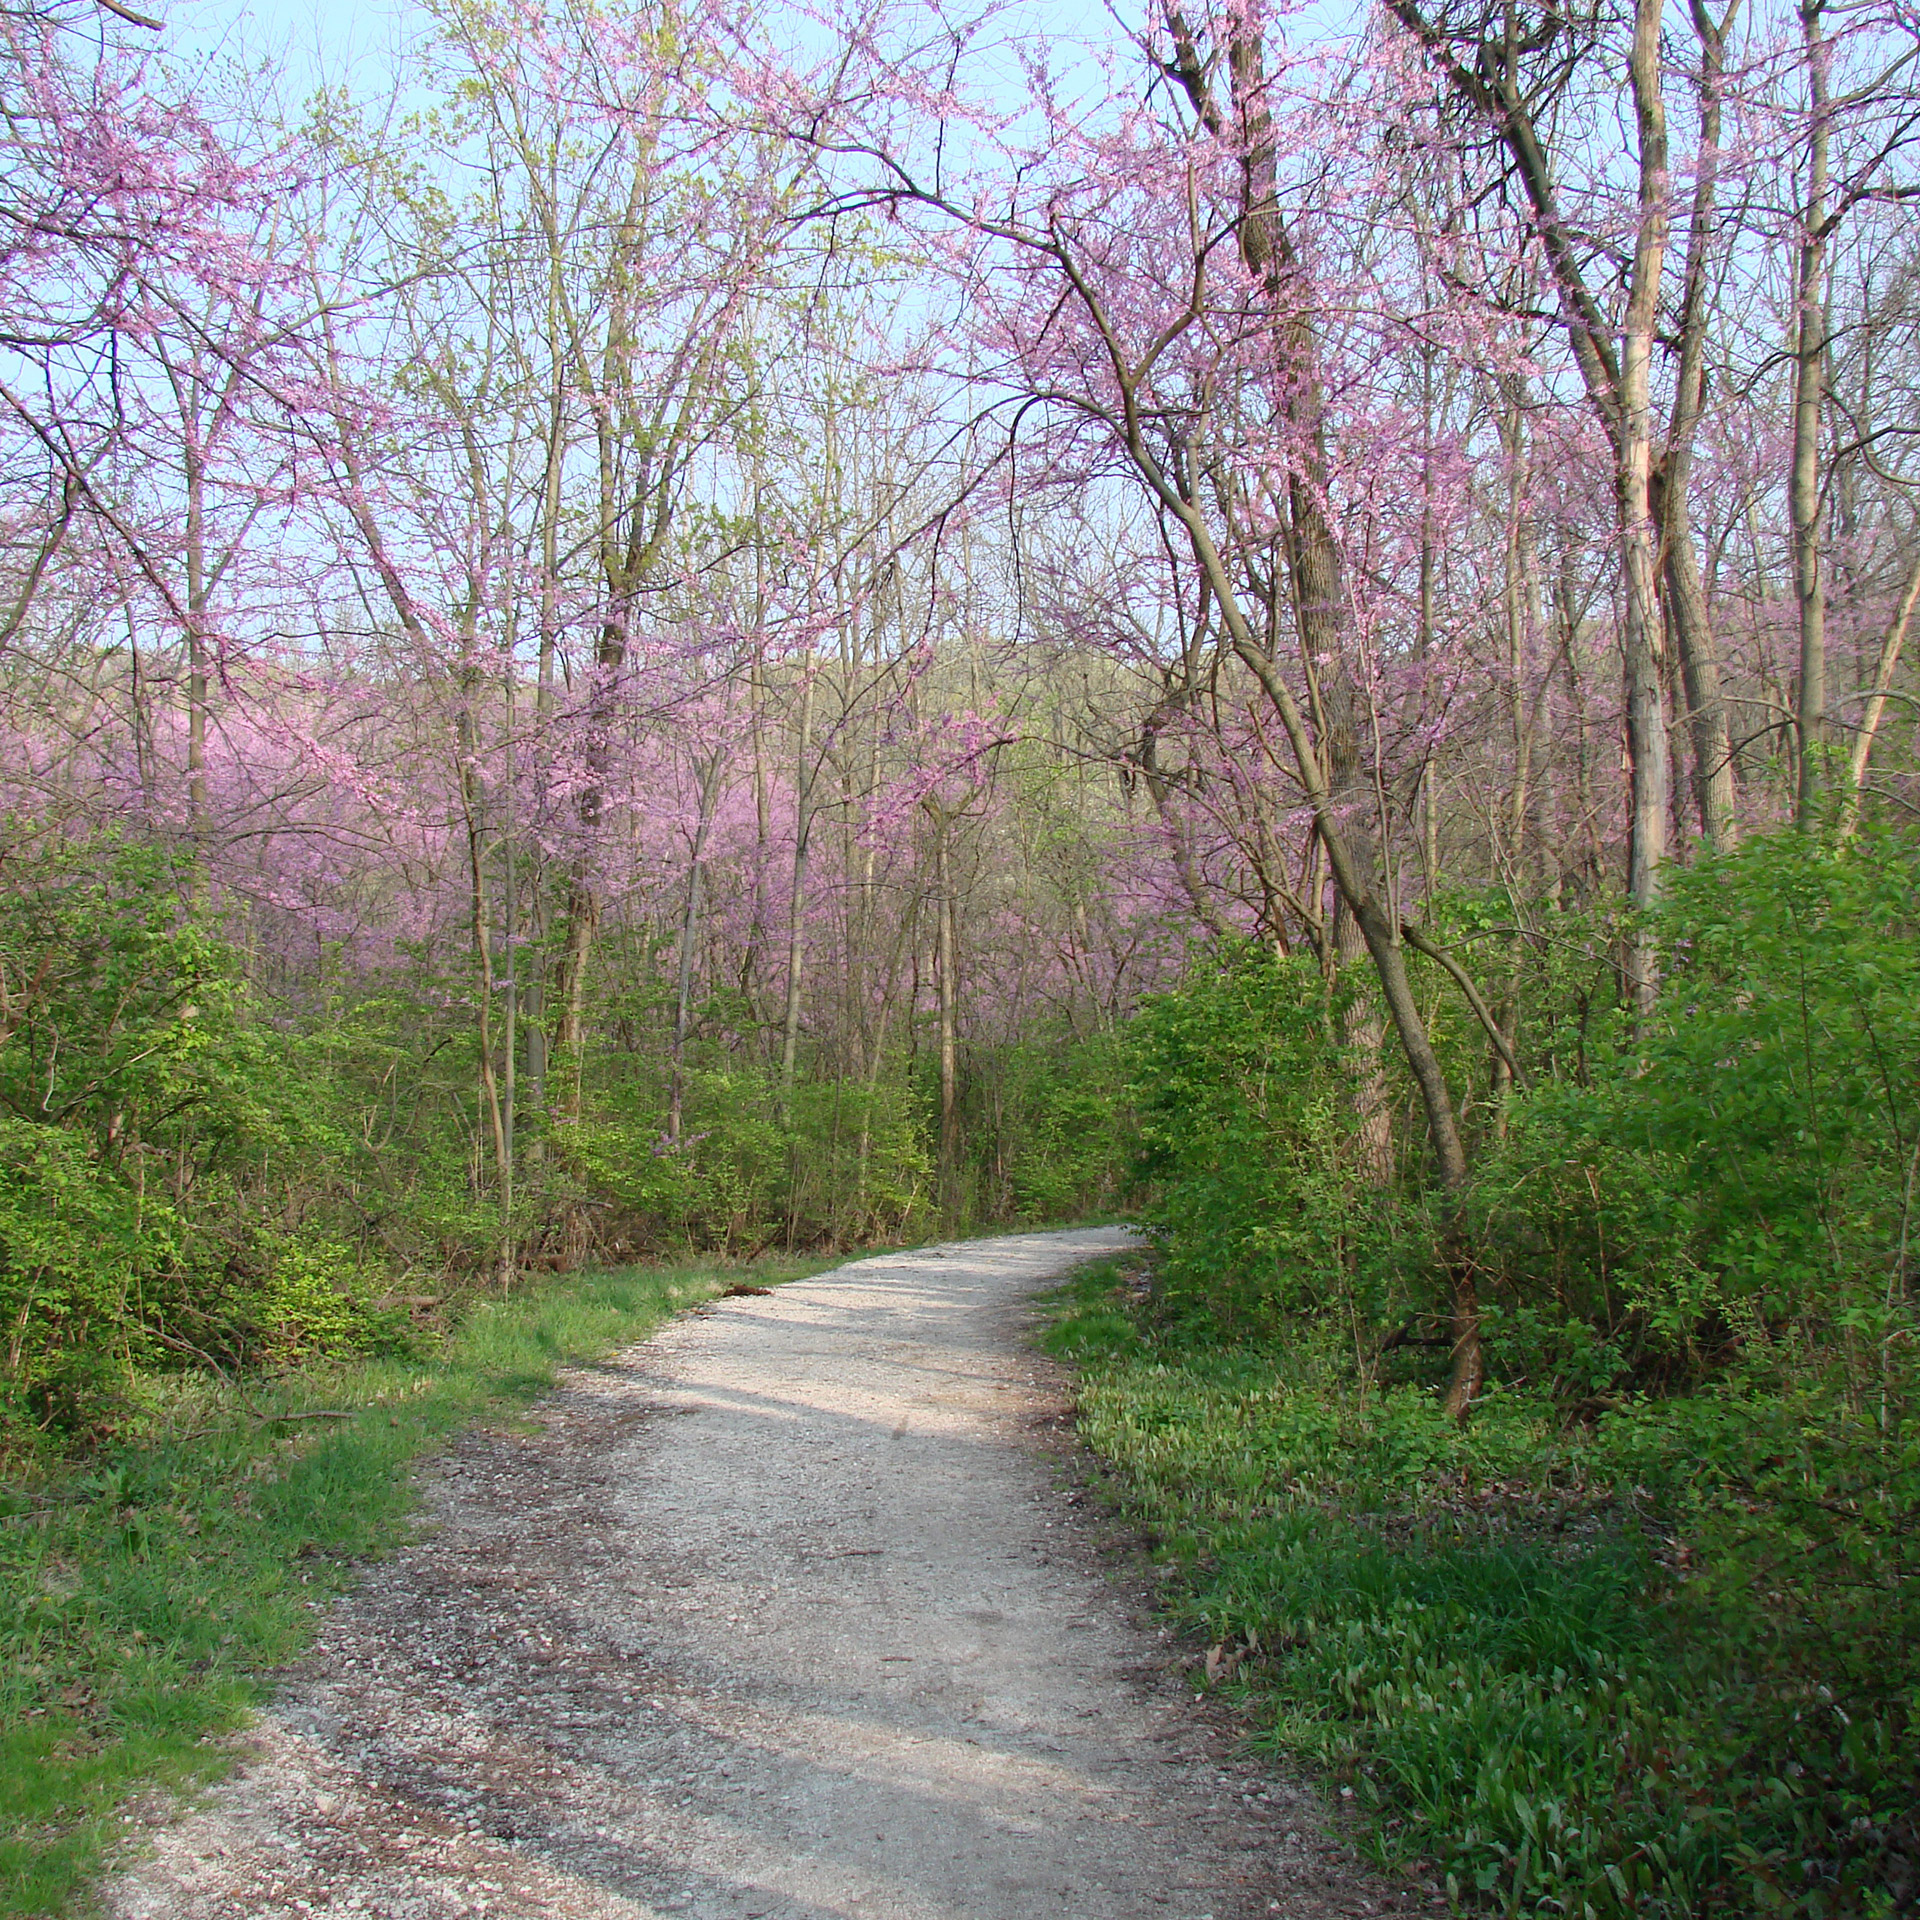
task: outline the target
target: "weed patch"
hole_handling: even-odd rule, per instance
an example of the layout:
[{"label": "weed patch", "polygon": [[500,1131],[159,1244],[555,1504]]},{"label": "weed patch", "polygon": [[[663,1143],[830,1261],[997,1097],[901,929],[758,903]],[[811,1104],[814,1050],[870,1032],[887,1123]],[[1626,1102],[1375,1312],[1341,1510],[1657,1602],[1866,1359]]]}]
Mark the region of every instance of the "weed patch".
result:
[{"label": "weed patch", "polygon": [[[1854,1581],[1877,1581],[1879,1660],[1851,1671],[1865,1631],[1810,1594],[1806,1528],[1791,1534],[1778,1496],[1755,1498],[1754,1456],[1778,1471],[1796,1431],[1806,1451],[1831,1405],[1769,1425],[1763,1408],[1725,1408],[1714,1435],[1694,1402],[1688,1432],[1658,1407],[1572,1430],[1546,1399],[1496,1392],[1462,1433],[1422,1388],[1363,1391],[1306,1346],[1209,1339],[1194,1316],[1157,1329],[1122,1267],[1086,1268],[1060,1293],[1047,1345],[1078,1366],[1080,1426],[1177,1577],[1168,1586],[1175,1614],[1212,1644],[1207,1680],[1243,1691],[1267,1749],[1317,1762],[1370,1813],[1370,1848],[1385,1863],[1424,1863],[1461,1905],[1519,1915],[1888,1914],[1903,1911],[1917,1771],[1910,1744],[1912,1575],[1890,1530],[1854,1550]],[[1871,1522],[1867,1501],[1815,1501],[1850,1544]],[[1716,1468],[1711,1450],[1738,1435],[1739,1460]],[[1848,1433],[1846,1457],[1861,1460],[1866,1441]]]},{"label": "weed patch", "polygon": [[196,1375],[157,1381],[140,1431],[81,1465],[43,1471],[0,1495],[0,1916],[66,1912],[121,1829],[117,1811],[136,1789],[186,1787],[218,1774],[227,1758],[208,1738],[235,1727],[264,1695],[270,1671],[300,1653],[327,1598],[351,1580],[354,1561],[403,1539],[415,1496],[407,1469],[417,1457],[481,1415],[506,1416],[549,1388],[556,1368],[642,1337],[667,1316],[740,1282],[790,1279],[832,1261],[710,1265],[578,1275],[517,1296],[472,1302],[450,1335],[416,1356],[331,1363],[252,1383],[245,1397]]}]

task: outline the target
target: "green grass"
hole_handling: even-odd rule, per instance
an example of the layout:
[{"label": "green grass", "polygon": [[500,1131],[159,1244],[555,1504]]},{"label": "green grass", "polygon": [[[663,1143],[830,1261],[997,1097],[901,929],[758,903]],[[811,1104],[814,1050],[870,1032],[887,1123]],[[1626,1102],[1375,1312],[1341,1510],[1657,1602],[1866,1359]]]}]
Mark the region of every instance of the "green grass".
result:
[{"label": "green grass", "polygon": [[155,1395],[138,1437],[0,1491],[0,1916],[45,1916],[86,1910],[87,1886],[122,1827],[118,1809],[141,1788],[186,1788],[218,1775],[228,1755],[211,1737],[238,1726],[269,1689],[271,1670],[300,1653],[327,1598],[353,1579],[354,1561],[403,1539],[415,1499],[408,1466],[478,1417],[508,1415],[549,1388],[556,1368],[645,1336],[662,1320],[747,1274],[760,1283],[820,1271],[834,1261],[768,1260],[746,1269],[699,1265],[575,1275],[512,1297],[472,1302],[451,1333],[424,1357],[328,1363],[232,1392],[197,1377],[147,1384]]},{"label": "green grass", "polygon": [[[1660,1451],[1662,1413],[1572,1430],[1547,1402],[1495,1393],[1462,1434],[1424,1388],[1359,1391],[1336,1343],[1236,1344],[1196,1323],[1157,1327],[1118,1262],[1083,1268],[1057,1296],[1047,1346],[1077,1365],[1080,1428],[1169,1571],[1169,1607],[1215,1653],[1215,1670],[1252,1712],[1256,1746],[1314,1763],[1363,1810],[1374,1857],[1439,1879],[1461,1908],[1532,1916],[1891,1915],[1902,1880],[1916,1769],[1897,1692],[1911,1661],[1890,1589],[1882,1600],[1881,1696],[1848,1681],[1833,1645],[1835,1616],[1766,1605],[1785,1565],[1804,1564],[1804,1537],[1760,1538],[1761,1557],[1739,1562],[1721,1520],[1732,1511],[1751,1532],[1753,1482],[1715,1508],[1698,1448]],[[1728,1578],[1679,1581],[1673,1572],[1681,1522],[1697,1545],[1722,1541]],[[1770,1460],[1787,1445],[1763,1432],[1768,1410],[1742,1405],[1718,1422]],[[1903,1564],[1881,1545],[1866,1566],[1881,1576]],[[1782,1614],[1795,1614],[1796,1641],[1768,1640]]]}]

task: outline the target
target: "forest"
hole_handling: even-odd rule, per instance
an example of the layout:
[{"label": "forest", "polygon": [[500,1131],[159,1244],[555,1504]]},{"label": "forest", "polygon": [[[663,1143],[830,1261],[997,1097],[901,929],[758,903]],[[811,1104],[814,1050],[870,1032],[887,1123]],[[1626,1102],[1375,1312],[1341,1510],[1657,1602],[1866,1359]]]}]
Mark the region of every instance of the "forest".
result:
[{"label": "forest", "polygon": [[[1355,1790],[1380,1857],[1434,1861],[1462,1908],[1589,1915],[1920,1911],[1920,1370],[1913,1277],[1920,1153],[1920,681],[1920,25],[1902,0],[1389,0],[1337,9],[1234,0],[1027,8],[994,0],[426,0],[386,69],[312,81],[237,36],[214,58],[118,0],[16,0],[0,13],[0,1446],[21,1487],[147,1443],[186,1394],[433,1349],[473,1304],[649,1259],[823,1254],[1025,1223],[1137,1219],[1149,1253],[1090,1276],[1048,1338],[1079,1365],[1085,1435],[1180,1574],[1175,1602],[1274,1743]],[[64,1628],[34,1601],[11,1699]]]}]

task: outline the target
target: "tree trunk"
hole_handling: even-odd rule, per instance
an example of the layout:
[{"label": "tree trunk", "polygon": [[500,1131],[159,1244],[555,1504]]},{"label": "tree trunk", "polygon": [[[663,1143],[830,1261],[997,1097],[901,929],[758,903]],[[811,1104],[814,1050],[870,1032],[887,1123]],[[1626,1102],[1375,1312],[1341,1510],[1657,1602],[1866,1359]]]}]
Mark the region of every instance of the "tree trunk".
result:
[{"label": "tree trunk", "polygon": [[463,689],[456,721],[456,748],[459,758],[457,781],[460,796],[468,859],[470,931],[479,985],[476,1043],[482,1106],[494,1160],[496,1196],[511,1193],[511,1170],[508,1141],[495,1059],[492,1008],[495,979],[484,876],[485,802],[479,786],[476,734],[469,705],[470,690]]},{"label": "tree trunk", "polygon": [[788,907],[788,928],[780,1078],[780,1105],[783,1124],[789,1122],[792,1095],[796,1077],[798,1036],[801,1025],[805,953],[803,917],[811,832],[812,734],[814,679],[811,664],[804,664],[798,723],[795,790],[795,838]]},{"label": "tree trunk", "polygon": [[1850,787],[1843,816],[1843,835],[1850,837],[1857,828],[1862,796],[1875,737],[1884,714],[1893,675],[1897,671],[1910,621],[1920,594],[1920,557],[1916,557],[1898,607],[1883,639],[1874,670],[1872,685],[1852,748],[1850,763]]},{"label": "tree trunk", "polygon": [[1204,126],[1241,152],[1242,208],[1236,235],[1244,264],[1267,292],[1276,357],[1286,376],[1282,403],[1307,469],[1289,476],[1288,502],[1294,617],[1320,741],[1268,653],[1260,646],[1204,517],[1153,456],[1130,404],[1125,423],[1125,449],[1164,506],[1179,520],[1227,628],[1233,651],[1259,683],[1279,716],[1337,888],[1373,962],[1388,1016],[1422,1099],[1439,1182],[1448,1197],[1444,1241],[1458,1327],[1446,1405],[1462,1419],[1483,1379],[1479,1313],[1469,1263],[1458,1256],[1459,1221],[1455,1199],[1467,1182],[1468,1162],[1451,1095],[1411,987],[1395,910],[1377,894],[1365,784],[1343,769],[1337,793],[1327,761],[1359,763],[1357,713],[1340,711],[1352,682],[1342,674],[1330,713],[1317,696],[1316,662],[1348,663],[1338,545],[1322,510],[1327,470],[1315,344],[1307,306],[1294,296],[1295,260],[1277,200],[1277,153],[1267,100],[1260,33],[1239,16],[1227,51],[1240,127],[1233,128],[1212,90],[1212,80],[1177,9],[1167,8],[1176,54],[1174,70]]},{"label": "tree trunk", "polygon": [[1136,761],[1158,816],[1176,875],[1198,920],[1215,942],[1224,947],[1232,943],[1236,934],[1207,891],[1194,858],[1190,824],[1174,806],[1175,787],[1173,779],[1159,766],[1158,754],[1160,727],[1152,716],[1143,730]]},{"label": "tree trunk", "polygon": [[1821,549],[1824,519],[1820,453],[1827,351],[1825,303],[1828,171],[1827,76],[1821,0],[1804,0],[1799,9],[1808,78],[1810,114],[1807,192],[1796,270],[1793,426],[1789,497],[1800,646],[1796,709],[1798,744],[1797,821],[1804,829],[1814,822],[1823,781],[1827,730],[1825,595]]},{"label": "tree trunk", "polygon": [[690,1026],[695,947],[701,920],[705,865],[704,856],[716,809],[724,755],[717,748],[700,777],[698,818],[691,854],[679,946],[675,1011],[672,1041],[667,1136],[677,1142],[682,1134],[685,1046]]},{"label": "tree trunk", "polygon": [[[1639,146],[1637,227],[1630,290],[1622,339],[1619,393],[1618,507],[1624,557],[1626,711],[1630,782],[1629,899],[1642,912],[1655,902],[1667,847],[1671,792],[1671,764],[1663,681],[1664,629],[1658,589],[1658,546],[1652,494],[1650,383],[1668,226],[1667,134],[1660,71],[1661,0],[1637,0],[1630,70]],[[1639,931],[1628,942],[1627,985],[1641,1015],[1650,1014],[1658,993],[1658,961],[1649,934]]]},{"label": "tree trunk", "polygon": [[956,926],[950,863],[949,815],[937,816],[935,848],[935,902],[936,924],[935,972],[938,1014],[939,1120],[939,1161],[942,1210],[952,1220],[959,1214],[959,1124],[957,1054]]},{"label": "tree trunk", "polygon": [[187,497],[186,527],[188,690],[188,784],[189,830],[200,875],[195,884],[203,884],[207,852],[208,798],[206,763],[210,677],[205,627],[208,602],[204,515],[204,477],[197,454],[190,445],[186,463]]},{"label": "tree trunk", "polygon": [[[535,798],[537,814],[544,820],[547,795],[546,764],[556,703],[555,678],[558,638],[558,603],[561,485],[564,449],[564,366],[556,349],[549,409],[541,527],[540,621],[536,675],[536,737]],[[544,1111],[547,1099],[550,1036],[547,1023],[548,931],[548,885],[544,858],[537,858],[533,875],[531,945],[535,958],[525,984],[527,1101],[534,1109]],[[558,295],[550,292],[548,327],[554,341],[560,338]],[[544,1154],[544,1140],[535,1140],[528,1158]]]},{"label": "tree trunk", "polygon": [[1691,474],[1697,430],[1704,409],[1707,294],[1711,264],[1719,249],[1716,188],[1721,122],[1725,23],[1714,21],[1706,0],[1691,0],[1691,11],[1703,57],[1699,85],[1701,127],[1694,191],[1690,210],[1679,328],[1680,351],[1665,456],[1660,475],[1660,515],[1668,606],[1686,703],[1695,802],[1707,847],[1716,854],[1732,851],[1738,833],[1735,767],[1719,657],[1691,519]]},{"label": "tree trunk", "polygon": [[[1550,159],[1506,40],[1491,37],[1463,61],[1450,34],[1424,15],[1415,0],[1386,0],[1390,10],[1440,65],[1456,98],[1487,119],[1505,146],[1527,198],[1558,293],[1565,332],[1586,392],[1613,450],[1624,613],[1625,747],[1629,766],[1628,895],[1636,909],[1652,905],[1667,849],[1672,769],[1663,691],[1664,629],[1658,589],[1660,558],[1653,511],[1650,406],[1651,363],[1669,226],[1668,142],[1660,69],[1660,0],[1635,0],[1630,75],[1638,147],[1636,225],[1625,316],[1617,353],[1608,310],[1587,282],[1587,242],[1563,214]],[[1631,997],[1644,1013],[1658,989],[1657,959],[1645,933],[1632,939],[1624,966]]]},{"label": "tree trunk", "polygon": [[500,1278],[503,1289],[510,1287],[518,1272],[514,1228],[517,1139],[518,1053],[521,955],[518,924],[516,716],[517,637],[508,639],[504,692],[505,754],[503,858],[503,922],[506,975],[503,984],[502,1086],[501,1101],[503,1112],[500,1200],[501,1237]]}]

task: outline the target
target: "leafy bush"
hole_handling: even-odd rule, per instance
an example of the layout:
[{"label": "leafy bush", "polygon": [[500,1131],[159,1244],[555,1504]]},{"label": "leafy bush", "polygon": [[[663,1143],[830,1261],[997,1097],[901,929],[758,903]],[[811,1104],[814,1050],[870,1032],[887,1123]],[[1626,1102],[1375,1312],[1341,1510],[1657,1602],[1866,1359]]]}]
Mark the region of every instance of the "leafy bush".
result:
[{"label": "leafy bush", "polygon": [[0,1418],[16,1429],[54,1424],[97,1402],[119,1369],[112,1335],[126,1325],[141,1276],[166,1269],[177,1244],[174,1219],[162,1196],[143,1209],[136,1192],[99,1168],[90,1142],[77,1131],[33,1124],[10,1115],[0,1118],[0,1311],[7,1335]]},{"label": "leafy bush", "polygon": [[[1604,957],[1604,929],[1557,925],[1518,993],[1537,1085],[1488,1124],[1461,1223],[1478,1268],[1492,1389],[1463,1431],[1442,1417],[1423,1331],[1438,1285],[1427,1198],[1410,1186],[1370,1195],[1352,1173],[1353,1130],[1330,1007],[1315,974],[1251,954],[1151,1005],[1136,1025],[1133,1055],[1163,1260],[1147,1303],[1093,1299],[1059,1336],[1082,1362],[1085,1429],[1185,1572],[1180,1605],[1220,1648],[1246,1650],[1278,1743],[1336,1767],[1377,1814],[1380,1846],[1434,1860],[1462,1898],[1515,1913],[1836,1915],[1908,1911],[1920,1890],[1920,1345],[1911,1283],[1920,1123],[1920,853],[1912,836],[1879,829],[1844,843],[1788,832],[1676,873],[1651,925],[1667,974],[1652,1014],[1607,1005],[1567,953]],[[1494,931],[1492,906],[1439,902],[1438,922]],[[1445,1041],[1458,1080],[1466,1051],[1456,1022]]]},{"label": "leafy bush", "polygon": [[[1488,1158],[1471,1199],[1476,1245],[1515,1335],[1540,1334],[1543,1314],[1597,1330],[1615,1361],[1612,1382],[1680,1385],[1712,1375],[1754,1342],[1808,1355],[1839,1345],[1869,1375],[1889,1342],[1911,1338],[1910,1252],[1916,1147],[1920,1147],[1920,905],[1912,844],[1882,832],[1836,848],[1794,833],[1753,841],[1736,856],[1677,874],[1655,924],[1670,965],[1660,1008],[1637,1034],[1621,1029],[1617,1051],[1594,1050],[1588,1083],[1550,1085],[1517,1105],[1506,1146]],[[1513,1352],[1506,1362],[1536,1373],[1549,1356]]]},{"label": "leafy bush", "polygon": [[566,1130],[565,1160],[594,1199],[615,1209],[614,1244],[633,1252],[688,1247],[750,1253],[780,1241],[798,1245],[840,1244],[900,1235],[930,1213],[928,1151],[909,1095],[895,1084],[802,1083],[793,1088],[783,1120],[777,1082],[746,1064],[692,1068],[685,1074],[683,1128],[678,1141],[666,1135],[664,1089],[634,1080],[601,1098],[601,1113]]},{"label": "leafy bush", "polygon": [[0,1408],[11,1432],[74,1431],[102,1420],[142,1366],[282,1364],[316,1352],[361,1350],[392,1336],[345,1244],[286,1232],[242,1191],[267,1156],[298,1151],[307,1123],[288,1042],[256,1015],[235,955],[191,906],[188,869],[152,848],[114,844],[51,858],[0,896],[0,968],[7,1008],[0,1044],[0,1313],[7,1331]]},{"label": "leafy bush", "polygon": [[1353,1239],[1368,1218],[1368,1190],[1356,1165],[1350,1079],[1338,1041],[1339,1008],[1311,965],[1252,947],[1190,975],[1178,991],[1149,1000],[1129,1030],[1133,1096],[1141,1142],[1138,1173],[1148,1196],[1140,1218],[1166,1249],[1161,1288],[1169,1305],[1200,1304],[1226,1322],[1264,1325],[1277,1313],[1308,1308],[1345,1293]]},{"label": "leafy bush", "polygon": [[1064,1220],[1112,1210],[1125,1184],[1133,1127],[1123,1042],[1113,1034],[1082,1038],[1051,1034],[990,1049],[968,1049],[964,1087],[968,1105],[966,1136],[973,1154],[974,1218]]}]

